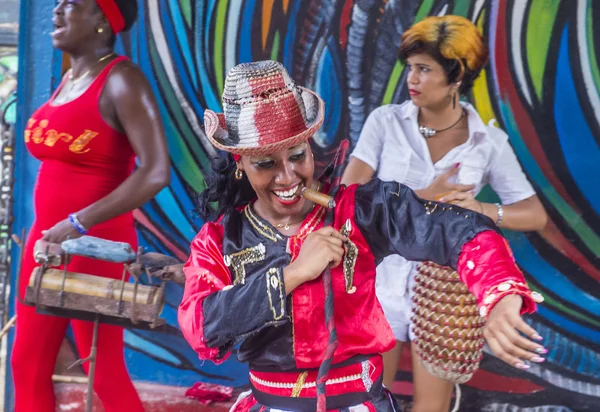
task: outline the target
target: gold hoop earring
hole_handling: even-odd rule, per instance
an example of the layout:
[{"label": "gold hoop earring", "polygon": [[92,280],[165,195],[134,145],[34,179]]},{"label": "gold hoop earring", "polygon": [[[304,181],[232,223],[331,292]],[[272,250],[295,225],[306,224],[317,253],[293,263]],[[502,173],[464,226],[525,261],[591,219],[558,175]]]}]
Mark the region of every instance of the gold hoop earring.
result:
[{"label": "gold hoop earring", "polygon": [[241,169],[237,168],[234,174],[235,179],[239,181],[240,180],[243,178],[243,171]]},{"label": "gold hoop earring", "polygon": [[453,96],[453,102],[452,106],[454,110],[456,107],[456,94],[457,94],[456,92]]},{"label": "gold hoop earring", "polygon": [[102,28],[98,28],[97,31],[97,33],[103,33],[104,29]]}]

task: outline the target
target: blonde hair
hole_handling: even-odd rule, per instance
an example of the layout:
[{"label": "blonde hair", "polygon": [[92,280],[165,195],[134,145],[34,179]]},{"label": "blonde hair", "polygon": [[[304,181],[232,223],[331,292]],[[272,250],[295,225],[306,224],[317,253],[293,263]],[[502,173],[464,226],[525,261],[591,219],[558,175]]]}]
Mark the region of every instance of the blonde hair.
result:
[{"label": "blonde hair", "polygon": [[472,86],[473,82],[489,59],[489,52],[482,35],[474,24],[469,20],[461,16],[448,15],[439,17],[435,16],[428,17],[417,23],[403,34],[399,54],[400,59],[404,61],[413,54],[427,53],[443,66],[450,83],[462,80],[460,92],[465,93],[469,91]]}]

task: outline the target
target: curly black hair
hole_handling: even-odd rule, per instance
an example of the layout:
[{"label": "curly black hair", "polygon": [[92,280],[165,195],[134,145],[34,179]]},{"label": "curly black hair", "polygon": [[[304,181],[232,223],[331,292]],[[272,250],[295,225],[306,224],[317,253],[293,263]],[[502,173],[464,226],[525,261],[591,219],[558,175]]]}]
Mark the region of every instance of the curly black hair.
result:
[{"label": "curly black hair", "polygon": [[[206,189],[199,194],[197,198],[197,214],[206,221],[215,221],[222,215],[247,204],[257,197],[249,182],[245,173],[240,181],[235,178],[235,172],[238,167],[231,153],[224,156],[218,156],[211,159],[211,171],[206,177],[205,181]],[[216,203],[216,210],[214,206]]]}]

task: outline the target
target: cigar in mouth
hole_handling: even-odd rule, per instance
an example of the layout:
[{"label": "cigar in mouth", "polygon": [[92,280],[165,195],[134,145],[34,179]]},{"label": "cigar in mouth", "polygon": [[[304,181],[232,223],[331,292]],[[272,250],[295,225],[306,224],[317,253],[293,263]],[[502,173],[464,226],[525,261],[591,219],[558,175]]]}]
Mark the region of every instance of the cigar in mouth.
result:
[{"label": "cigar in mouth", "polygon": [[330,209],[334,208],[336,204],[335,200],[330,196],[328,195],[309,188],[303,187],[300,191],[300,195],[306,199],[314,203]]}]

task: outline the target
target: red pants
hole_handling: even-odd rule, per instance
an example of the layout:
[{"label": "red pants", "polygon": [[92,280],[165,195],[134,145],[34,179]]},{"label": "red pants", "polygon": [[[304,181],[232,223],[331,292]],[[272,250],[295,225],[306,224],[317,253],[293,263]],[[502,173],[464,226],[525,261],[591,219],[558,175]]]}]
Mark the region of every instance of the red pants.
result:
[{"label": "red pants", "polygon": [[[37,314],[35,308],[22,305],[17,301],[17,315],[16,332],[11,361],[15,390],[15,412],[54,412],[56,407],[52,379],[57,356],[68,325],[72,326],[78,351],[81,357],[88,357],[92,343],[93,323]],[[95,374],[94,390],[103,403],[106,411],[121,411],[132,412],[143,411],[143,406],[130,379],[125,365],[123,349],[123,328],[102,324],[99,326],[97,359]],[[69,265],[69,271],[98,275],[114,278],[120,278],[122,274],[122,265],[101,261],[74,257]],[[34,224],[25,249],[19,293],[23,297],[31,273],[36,264],[33,259],[33,248],[35,241],[29,239],[38,239],[40,235]],[[133,226],[125,232],[130,239],[125,240],[123,230],[98,230],[90,235],[116,240],[127,241],[135,247],[137,243]],[[89,361],[82,365],[87,374]]]}]

